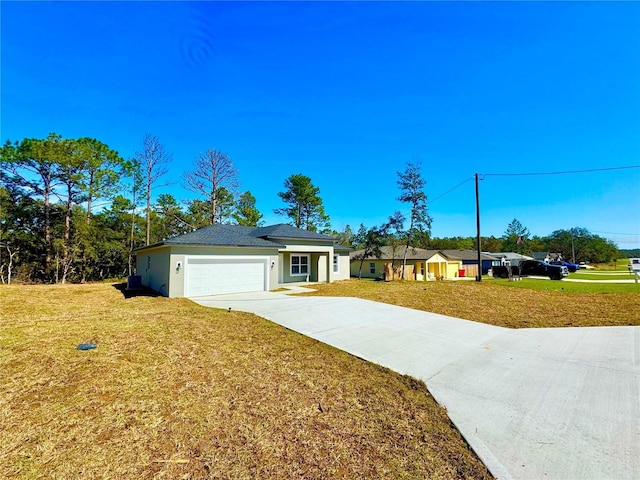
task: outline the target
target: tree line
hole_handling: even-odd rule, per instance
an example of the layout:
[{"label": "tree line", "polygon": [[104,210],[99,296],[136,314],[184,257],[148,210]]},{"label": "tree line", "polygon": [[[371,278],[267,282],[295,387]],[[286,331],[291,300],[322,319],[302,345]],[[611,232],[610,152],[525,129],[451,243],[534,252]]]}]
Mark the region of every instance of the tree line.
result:
[{"label": "tree line", "polygon": [[[137,248],[217,223],[257,226],[262,224],[263,215],[256,206],[256,200],[250,191],[241,191],[237,171],[230,156],[217,149],[207,149],[195,158],[191,168],[180,178],[184,187],[198,196],[183,203],[161,190],[176,182],[167,177],[172,156],[155,135],[145,134],[140,150],[129,160],[99,140],[86,137],[71,140],[54,133],[45,138],[28,138],[14,142],[8,141],[0,149],[0,281],[10,284],[12,280],[53,283],[81,282],[123,277],[133,273],[133,252]],[[273,211],[286,217],[296,227],[328,232],[330,224],[317,188],[306,175],[293,174],[284,181],[285,190],[277,193],[285,205]]]},{"label": "tree line", "polygon": [[[230,156],[217,149],[207,149],[195,158],[191,169],[184,173],[181,180],[184,187],[196,194],[197,198],[182,202],[161,190],[174,183],[166,177],[172,157],[155,135],[144,135],[140,150],[128,160],[99,140],[91,138],[66,139],[53,133],[44,139],[26,138],[18,142],[8,142],[0,148],[0,281],[7,284],[13,281],[58,283],[91,281],[124,277],[133,273],[133,252],[137,248],[217,223],[258,226],[263,223],[263,214],[256,208],[256,200],[250,191],[241,191],[237,171]],[[395,210],[382,225],[367,227],[362,223],[355,233],[348,224],[342,232],[331,229],[330,218],[325,211],[319,189],[306,174],[293,174],[284,180],[284,190],[277,194],[285,205],[273,211],[296,227],[334,235],[342,245],[365,251],[365,256],[378,256],[381,245],[395,245],[401,248],[403,271],[409,248],[446,249],[477,249],[475,237],[431,238],[432,219],[428,212],[425,181],[420,172],[420,161],[406,163],[406,169],[397,173],[398,201],[407,206],[408,216]],[[518,220],[514,218],[501,238],[490,237],[482,238],[482,251],[514,251],[525,254],[540,251],[559,252],[564,258],[603,263],[617,258],[619,252],[613,243],[581,228],[557,231],[548,237],[531,236]]]}]

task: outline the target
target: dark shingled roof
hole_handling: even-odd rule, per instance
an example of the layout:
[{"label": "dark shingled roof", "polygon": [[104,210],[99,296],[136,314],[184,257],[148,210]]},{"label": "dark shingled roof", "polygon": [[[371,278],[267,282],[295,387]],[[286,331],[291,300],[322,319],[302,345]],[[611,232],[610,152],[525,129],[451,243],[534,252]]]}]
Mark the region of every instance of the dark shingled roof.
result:
[{"label": "dark shingled roof", "polygon": [[283,245],[252,235],[256,228],[236,225],[230,225],[217,224],[205,227],[189,233],[168,239],[151,246],[170,245],[216,246],[264,247],[269,248],[275,248],[282,247]]},{"label": "dark shingled roof", "polygon": [[215,246],[223,246],[281,248],[285,246],[277,239],[298,239],[331,242],[336,241],[333,237],[297,228],[290,225],[280,224],[262,227],[219,224],[204,227],[192,232],[165,240],[141,249],[165,245]]},{"label": "dark shingled roof", "polygon": [[256,228],[253,234],[259,237],[268,238],[300,239],[317,240],[332,242],[336,240],[334,237],[302,229],[286,224],[278,224],[274,225]]}]

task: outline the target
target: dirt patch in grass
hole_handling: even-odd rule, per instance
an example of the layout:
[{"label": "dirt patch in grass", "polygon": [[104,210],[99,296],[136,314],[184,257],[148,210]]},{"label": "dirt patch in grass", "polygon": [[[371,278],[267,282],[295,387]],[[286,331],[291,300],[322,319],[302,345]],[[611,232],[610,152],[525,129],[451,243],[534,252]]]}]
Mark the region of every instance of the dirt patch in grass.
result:
[{"label": "dirt patch in grass", "polygon": [[[363,361],[253,315],[201,307],[186,300],[139,296],[127,299],[112,285],[2,286],[0,292],[0,478],[185,478],[269,478],[394,478],[491,478],[487,470],[471,451],[439,405],[430,397],[423,383]],[[84,341],[98,344],[95,350],[81,351],[75,347]]]},{"label": "dirt patch in grass", "polygon": [[[303,295],[348,296],[362,298],[510,328],[640,325],[640,293],[567,293],[559,291],[547,291],[524,288],[513,288],[490,281],[477,282],[469,281],[445,282],[415,282],[409,281],[381,282],[354,279],[328,284],[314,285],[315,292]],[[545,282],[535,280],[529,282]]]}]

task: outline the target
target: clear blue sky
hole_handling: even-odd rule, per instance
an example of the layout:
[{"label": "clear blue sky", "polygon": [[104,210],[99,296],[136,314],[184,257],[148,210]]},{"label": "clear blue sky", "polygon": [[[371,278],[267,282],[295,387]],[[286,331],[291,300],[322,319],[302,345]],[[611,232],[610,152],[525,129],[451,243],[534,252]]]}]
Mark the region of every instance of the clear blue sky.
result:
[{"label": "clear blue sky", "polygon": [[[421,159],[435,236],[473,236],[476,230],[473,174],[551,172],[640,165],[640,2],[372,2],[1,2],[1,141],[44,136],[53,131],[69,138],[91,135],[129,158],[140,148],[145,133],[156,134],[173,157],[170,176],[177,181],[199,153],[211,147],[229,153],[239,171],[242,190],[251,190],[268,224],[286,220],[271,213],[282,204],[277,194],[290,174],[303,173],[319,188],[334,229],[379,224],[402,205],[397,200],[396,174],[409,161]],[[485,177],[480,183],[482,234],[501,236],[515,217],[534,235],[546,236],[555,230],[582,227],[616,242],[620,248],[640,248],[640,168],[602,172],[530,177]],[[162,191],[183,200],[195,197],[178,183]],[[467,178],[468,182],[442,196]]]}]

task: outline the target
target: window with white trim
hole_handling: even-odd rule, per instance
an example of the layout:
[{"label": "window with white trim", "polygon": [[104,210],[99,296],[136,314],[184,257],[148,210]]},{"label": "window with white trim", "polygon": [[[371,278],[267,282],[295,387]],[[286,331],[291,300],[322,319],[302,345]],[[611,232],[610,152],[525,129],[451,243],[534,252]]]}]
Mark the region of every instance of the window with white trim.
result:
[{"label": "window with white trim", "polygon": [[333,273],[339,273],[339,255],[333,255]]},{"label": "window with white trim", "polygon": [[309,274],[309,255],[291,255],[291,275],[303,275],[305,276]]},{"label": "window with white trim", "polygon": [[376,263],[372,262],[370,264],[370,274],[374,274],[376,273],[375,264]]}]

